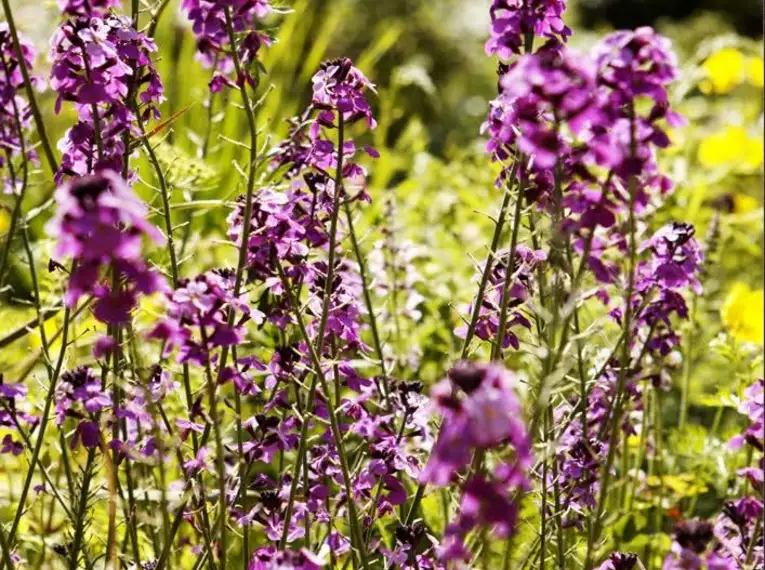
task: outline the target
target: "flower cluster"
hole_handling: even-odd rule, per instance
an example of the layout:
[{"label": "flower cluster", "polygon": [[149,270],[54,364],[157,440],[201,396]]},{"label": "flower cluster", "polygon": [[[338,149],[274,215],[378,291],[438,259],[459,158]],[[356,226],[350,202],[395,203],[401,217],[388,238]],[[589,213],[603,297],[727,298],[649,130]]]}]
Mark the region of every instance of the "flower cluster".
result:
[{"label": "flower cluster", "polygon": [[160,243],[163,238],[157,229],[147,221],[147,207],[115,172],[105,171],[94,175],[78,178],[59,186],[55,193],[57,211],[46,227],[49,234],[57,239],[55,255],[72,258],[73,264],[65,297],[66,306],[74,307],[83,295],[90,295],[95,298],[94,315],[104,323],[123,323],[128,321],[140,294],[148,295],[165,289],[164,278],[148,266],[142,255],[142,242],[144,237]]},{"label": "flower cluster", "polygon": [[[322,246],[326,243],[327,237],[314,201],[302,188],[292,188],[283,194],[265,187],[254,195],[251,210],[251,231],[249,235],[247,247],[247,265],[250,279],[260,281],[275,280],[273,285],[278,285],[278,272],[276,268],[276,259],[280,260],[290,268],[290,277],[297,277],[299,273],[304,274],[307,270],[306,264],[309,251]],[[229,218],[229,237],[235,243],[241,243],[241,234],[243,230],[245,199],[242,195]]]},{"label": "flower cluster", "polygon": [[69,129],[58,145],[64,156],[56,178],[60,181],[65,175],[83,175],[105,169],[124,172],[126,150],[123,135],[131,133],[141,134],[135,124],[134,103],[142,120],[159,116],[158,106],[164,100],[162,83],[149,57],[157,49],[154,41],[133,29],[131,20],[124,16],[112,14],[104,17],[75,16],[64,22],[57,30],[51,42],[51,86],[57,94],[56,109],[57,114],[65,100],[75,103],[79,119],[77,123]]},{"label": "flower cluster", "polygon": [[[260,320],[260,314],[250,308],[245,295],[234,296],[234,273],[227,270],[213,270],[181,282],[175,290],[167,292],[167,310],[166,315],[151,333],[151,337],[166,340],[166,352],[170,352],[175,348],[179,348],[177,362],[190,362],[201,366],[211,361],[211,356],[217,348],[231,346],[240,343],[243,337],[243,325],[250,319]],[[233,324],[229,324],[229,311],[235,311],[237,319]]]},{"label": "flower cluster", "polygon": [[[232,1],[210,0],[183,0],[182,7],[191,21],[196,39],[198,59],[206,66],[216,69],[215,76],[210,84],[210,89],[215,93],[227,85],[232,87],[245,82],[255,86],[255,81],[250,69],[257,65],[257,56],[261,47],[270,45],[271,41],[270,37],[257,29],[257,23],[272,11],[269,0],[236,0]],[[241,36],[234,44],[241,66],[242,77],[231,78],[235,66],[231,53],[231,35],[236,39]]]},{"label": "flower cluster", "polygon": [[271,570],[275,569],[294,570],[320,570],[324,565],[324,560],[304,548],[297,552],[291,551],[278,551],[273,547],[261,547],[255,552],[248,566],[248,570]]},{"label": "flower cluster", "polygon": [[[566,514],[563,521],[563,525],[579,527],[590,509],[595,507],[600,485],[601,468],[609,451],[609,437],[608,426],[611,419],[618,385],[619,364],[615,358],[601,364],[602,373],[588,393],[584,406],[586,410],[586,426],[583,422],[581,411],[582,402],[577,400],[573,405],[567,403],[555,409],[556,421],[566,422],[566,427],[559,440],[555,455],[558,466],[558,481],[561,497],[561,506]],[[642,418],[642,388],[637,382],[634,371],[629,370],[622,402],[623,419],[620,430],[627,436],[636,434],[635,426]]]},{"label": "flower cluster", "polygon": [[533,157],[535,167],[543,170],[552,168],[558,159],[572,152],[564,139],[559,125],[566,124],[574,135],[582,134],[585,129],[601,123],[602,115],[597,104],[595,85],[595,68],[586,58],[580,57],[567,50],[547,46],[535,53],[522,56],[501,79],[502,96],[512,102],[510,116],[505,119],[510,120],[520,134],[516,140],[502,141],[506,145],[515,141],[519,151]]},{"label": "flower cluster", "polygon": [[[682,292],[702,293],[699,276],[703,254],[700,246],[694,238],[695,228],[689,224],[673,222],[660,229],[642,245],[641,250],[650,253],[650,259],[640,263],[636,269],[635,294],[632,302],[635,313],[634,325],[636,338],[643,337],[650,352],[663,357],[679,344],[679,337],[674,329],[670,318],[673,314],[682,319],[688,319],[688,309]],[[617,309],[615,315],[619,321],[622,317]]]},{"label": "flower cluster", "polygon": [[491,24],[491,35],[485,46],[486,53],[490,55],[496,55],[502,59],[508,59],[521,52],[522,48],[528,48],[535,37],[558,39],[565,41],[571,34],[571,30],[563,23],[562,16],[566,9],[566,0],[493,0],[490,10]]},{"label": "flower cluster", "polygon": [[[19,409],[18,405],[27,395],[27,387],[21,383],[13,384],[3,384],[3,374],[0,374],[0,427],[15,432],[22,429],[22,423],[33,428],[40,419]],[[24,444],[13,437],[12,433],[6,433],[1,440],[0,454],[10,453],[14,455],[20,455],[25,449]]]},{"label": "flower cluster", "polygon": [[376,122],[372,115],[371,109],[364,94],[364,90],[374,90],[374,85],[355,67],[350,59],[346,58],[324,62],[312,79],[313,87],[313,106],[322,110],[318,117],[318,124],[325,126],[334,126],[338,114],[346,124],[351,124],[357,120],[364,119],[369,129],[375,128]]},{"label": "flower cluster", "polygon": [[763,452],[764,447],[763,422],[765,415],[763,397],[765,386],[763,379],[759,379],[745,390],[745,398],[738,409],[749,418],[750,424],[743,434],[731,440],[731,447],[738,449],[745,441],[760,453],[757,467],[746,467],[738,471],[738,475],[746,478],[755,490],[755,494],[726,502],[721,513],[712,521],[695,520],[682,522],[677,526],[673,543],[663,565],[663,570],[678,570],[682,568],[705,568],[719,570],[735,570],[748,567],[761,567],[765,561],[765,537],[759,528],[765,507],[762,500],[763,478]]},{"label": "flower cluster", "polygon": [[735,449],[739,448],[745,443],[761,453],[758,466],[742,468],[737,474],[747,477],[755,489],[760,488],[765,484],[765,384],[764,378],[760,378],[744,391],[744,399],[739,405],[739,412],[747,416],[749,425],[743,434],[732,439],[730,445]]},{"label": "flower cluster", "polygon": [[[672,127],[683,125],[683,119],[675,112],[670,109],[667,93],[667,85],[678,76],[675,57],[668,39],[658,34],[651,28],[642,27],[632,31],[624,31],[611,34],[593,48],[593,58],[598,71],[598,82],[602,87],[604,99],[603,109],[608,118],[607,127],[611,133],[605,133],[601,127],[592,134],[594,139],[610,140],[620,159],[613,167],[614,173],[626,182],[633,176],[638,177],[638,191],[635,199],[638,206],[644,206],[648,200],[645,188],[655,188],[665,192],[671,186],[667,178],[659,173],[656,165],[654,148],[666,148],[670,141],[659,121],[665,121]],[[647,98],[653,103],[647,114],[641,115],[636,105],[639,98]]]},{"label": "flower cluster", "polygon": [[639,560],[636,554],[632,553],[613,552],[596,570],[634,570],[640,567],[639,564]]},{"label": "flower cluster", "polygon": [[[8,25],[3,22],[0,26],[0,64],[2,68],[0,75],[0,152],[0,169],[7,169],[9,173],[3,179],[2,183],[4,193],[13,193],[17,191],[18,180],[11,173],[13,167],[11,161],[17,158],[36,163],[37,159],[36,153],[23,139],[25,131],[29,128],[31,119],[31,108],[20,92],[24,87],[24,81],[14,47]],[[30,71],[36,57],[36,51],[30,41],[21,35],[19,40],[26,67]],[[29,78],[37,88],[42,87],[41,82],[37,77]],[[21,156],[23,148],[26,156]]]},{"label": "flower cluster", "polygon": [[61,378],[56,388],[56,401],[55,405],[56,423],[61,427],[68,416],[77,420],[77,427],[70,447],[75,448],[80,440],[85,447],[94,447],[100,444],[100,430],[98,422],[98,417],[103,410],[112,406],[112,401],[109,395],[105,393],[103,383],[89,367],[82,366],[64,373]]},{"label": "flower cluster", "polygon": [[473,529],[479,526],[493,528],[498,536],[507,537],[514,531],[517,512],[518,494],[527,487],[526,471],[532,462],[531,443],[522,419],[521,406],[516,394],[516,380],[513,374],[497,365],[479,365],[464,361],[450,369],[447,378],[432,389],[433,406],[443,417],[440,433],[419,481],[439,486],[448,485],[472,462],[474,453],[482,454],[492,449],[508,446],[513,450],[513,461],[502,463],[489,471],[474,473],[463,486],[459,516],[447,529],[441,555],[445,560],[466,559],[470,556],[463,543],[464,538]]}]

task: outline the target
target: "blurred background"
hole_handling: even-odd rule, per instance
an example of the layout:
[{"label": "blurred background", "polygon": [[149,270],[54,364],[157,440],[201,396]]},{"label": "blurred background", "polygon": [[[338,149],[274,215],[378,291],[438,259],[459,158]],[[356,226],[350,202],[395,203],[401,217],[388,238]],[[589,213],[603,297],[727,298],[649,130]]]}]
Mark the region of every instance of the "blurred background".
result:
[{"label": "blurred background", "polygon": [[[473,138],[485,114],[486,101],[494,95],[494,61],[484,56],[482,47],[487,35],[489,0],[314,0],[309,3],[285,2],[297,9],[301,34],[306,34],[302,52],[295,55],[306,56],[320,41],[323,54],[330,57],[342,54],[357,59],[363,55],[375,66],[366,70],[377,84],[384,88],[396,84],[402,89],[398,103],[396,123],[390,126],[390,136],[397,137],[413,115],[427,123],[429,136],[428,147],[438,154],[451,145],[462,145]],[[570,0],[566,20],[577,33],[572,40],[573,45],[586,45],[591,39],[589,35],[610,29],[652,25],[671,35],[681,56],[688,57],[706,37],[734,33],[749,38],[762,38],[762,5],[760,0]],[[13,0],[22,28],[44,52],[51,31],[60,18],[55,2]],[[174,0],[163,17],[165,26],[177,15],[175,24],[184,28],[186,24]],[[192,40],[188,35],[182,39],[189,44]],[[293,87],[306,87],[298,81]]]}]

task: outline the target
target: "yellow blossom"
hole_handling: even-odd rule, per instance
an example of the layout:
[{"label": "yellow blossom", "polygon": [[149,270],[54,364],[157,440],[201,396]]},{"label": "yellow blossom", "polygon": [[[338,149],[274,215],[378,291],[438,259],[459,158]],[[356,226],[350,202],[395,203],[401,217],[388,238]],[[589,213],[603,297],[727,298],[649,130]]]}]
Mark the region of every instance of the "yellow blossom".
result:
[{"label": "yellow blossom", "polygon": [[4,208],[0,207],[0,235],[3,235],[7,233],[10,227],[11,216],[9,212]]},{"label": "yellow blossom", "polygon": [[761,166],[763,162],[763,139],[759,136],[749,136],[746,130],[740,126],[728,126],[722,131],[712,134],[701,141],[698,151],[698,160],[703,166],[712,168],[730,165],[740,165],[747,169],[755,169]]},{"label": "yellow blossom", "polygon": [[737,49],[730,47],[721,50],[708,57],[702,66],[705,73],[705,79],[698,85],[703,93],[728,93],[740,83],[743,77],[746,63],[744,55]]},{"label": "yellow blossom", "polygon": [[751,212],[759,208],[760,206],[760,201],[753,197],[743,193],[736,193],[733,197],[733,212],[740,214]]},{"label": "yellow blossom", "polygon": [[765,81],[765,62],[762,57],[757,56],[749,59],[746,68],[746,73],[748,81],[754,86],[759,88],[763,88]]},{"label": "yellow blossom", "polygon": [[729,292],[721,309],[721,318],[725,326],[734,337],[741,341],[754,343],[762,345],[765,335],[765,325],[763,319],[763,314],[765,310],[765,298],[763,289],[754,290],[743,283],[736,283]]}]

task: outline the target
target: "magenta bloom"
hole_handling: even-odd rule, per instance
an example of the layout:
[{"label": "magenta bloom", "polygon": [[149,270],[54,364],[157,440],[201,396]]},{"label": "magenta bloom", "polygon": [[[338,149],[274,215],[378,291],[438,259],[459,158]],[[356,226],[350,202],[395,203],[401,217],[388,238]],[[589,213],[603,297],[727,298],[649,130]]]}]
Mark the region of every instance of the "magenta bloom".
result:
[{"label": "magenta bloom", "polygon": [[573,134],[581,134],[587,128],[603,119],[598,105],[595,92],[595,68],[587,58],[575,55],[564,49],[560,50],[546,47],[535,54],[523,55],[501,79],[502,95],[514,109],[510,117],[515,119],[515,126],[521,132],[517,142],[519,150],[531,156],[539,168],[551,168],[559,158],[568,153],[568,146],[559,127],[566,124]]},{"label": "magenta bloom", "polygon": [[345,122],[349,124],[363,118],[370,129],[375,128],[377,123],[372,115],[371,109],[364,94],[366,90],[375,91],[374,86],[361,71],[354,67],[352,61],[346,57],[336,60],[328,61],[321,64],[320,70],[313,76],[313,103],[316,108],[327,110],[319,115],[319,122],[330,127],[335,121],[335,112],[341,113]]},{"label": "magenta bloom", "polygon": [[[27,387],[21,383],[11,384],[3,384],[3,374],[0,374],[0,428],[13,432],[18,430],[19,425],[25,423],[32,429],[39,421],[38,417],[28,414],[19,409],[19,405],[25,398],[27,394]],[[10,453],[14,455],[20,455],[25,448],[23,443],[15,439],[11,433],[7,433],[0,443],[0,454]]]},{"label": "magenta bloom", "polygon": [[[165,289],[164,279],[147,265],[142,256],[142,245],[144,236],[159,243],[164,238],[153,225],[146,221],[147,207],[117,174],[107,171],[95,175],[79,178],[59,186],[55,194],[58,210],[45,229],[57,239],[56,255],[73,259],[75,263],[69,278],[65,301],[72,308],[84,294],[96,297],[94,310],[96,318],[107,323],[126,322],[136,305],[140,294],[150,294]],[[120,276],[121,284],[118,290],[111,289],[111,271]]]},{"label": "magenta bloom", "polygon": [[468,466],[474,449],[489,449],[507,444],[511,445],[515,452],[517,462],[527,467],[531,461],[530,440],[521,416],[521,407],[515,392],[516,381],[514,375],[498,365],[478,365],[468,362],[456,364],[449,372],[447,378],[432,389],[432,397],[435,408],[444,416],[440,435],[420,479],[438,486],[449,484],[455,474]]},{"label": "magenta bloom", "polygon": [[[272,11],[268,0],[183,0],[181,5],[193,25],[193,30],[197,44],[197,56],[206,68],[214,67],[217,71],[210,85],[210,89],[214,92],[219,91],[224,85],[231,86],[245,82],[254,85],[256,80],[248,70],[255,65],[260,47],[271,45],[270,37],[257,29],[257,23]],[[241,38],[238,43],[238,53],[243,70],[243,77],[232,79],[231,75],[234,70],[234,63],[229,53],[230,45],[225,16],[225,9],[229,10],[233,32]]]},{"label": "magenta bloom", "polygon": [[[508,316],[502,345],[503,349],[511,346],[518,351],[520,347],[520,339],[513,329],[518,326],[530,329],[532,324],[521,309],[532,293],[535,286],[534,272],[538,266],[546,262],[547,254],[541,250],[536,251],[519,244],[516,249],[510,277],[511,281],[508,291],[510,312]],[[507,250],[501,250],[495,253],[492,267],[488,279],[488,287],[483,297],[475,330],[476,336],[485,341],[493,341],[498,333],[504,282],[507,275]],[[454,331],[459,338],[465,338],[468,326],[464,325]],[[487,261],[480,267],[473,281],[477,281],[484,272]],[[473,314],[475,300],[468,308],[468,313]]]},{"label": "magenta bloom", "polygon": [[565,41],[571,34],[571,30],[563,23],[562,16],[566,9],[566,0],[493,0],[490,10],[491,22],[491,35],[485,46],[486,54],[491,55],[496,55],[503,59],[508,59],[520,53],[526,42],[528,37],[538,37],[559,39]]},{"label": "magenta bloom", "polygon": [[[31,123],[31,108],[23,96],[24,82],[8,26],[4,21],[0,26],[0,62],[2,66],[0,76],[0,170],[5,169],[9,161],[19,158],[37,163],[37,155],[29,144],[25,145],[26,156],[21,157],[22,139]],[[36,55],[36,50],[28,39],[21,35],[19,38],[26,68],[31,71]],[[3,192],[9,194],[17,191],[18,181],[11,179],[10,174],[2,180]],[[37,77],[33,75],[30,79],[36,88],[41,89],[45,84]]]},{"label": "magenta bloom", "polygon": [[696,293],[701,293],[701,285],[698,279],[698,275],[703,258],[701,248],[694,238],[695,229],[691,224],[674,222],[663,227],[654,234],[641,248],[651,250],[652,256],[650,266],[646,268],[646,273],[663,289],[675,290],[689,288]]},{"label": "magenta bloom", "polygon": [[320,570],[325,564],[323,560],[306,549],[302,549],[296,552],[292,551],[277,551],[274,547],[268,546],[259,548],[255,551],[248,567],[248,570]]},{"label": "magenta bloom", "polygon": [[613,552],[596,570],[634,570],[639,567],[638,564],[639,559],[636,554],[630,553]]},{"label": "magenta bloom", "polygon": [[87,17],[102,16],[111,8],[118,8],[121,4],[120,0],[57,0],[59,10],[64,14],[72,16],[83,16]]},{"label": "magenta bloom", "polygon": [[164,99],[162,83],[149,57],[157,48],[153,40],[133,29],[129,18],[112,14],[103,18],[77,16],[63,23],[56,31],[51,41],[51,86],[58,94],[55,110],[59,112],[64,101],[75,102],[79,120],[58,144],[63,154],[57,177],[59,181],[66,175],[84,175],[95,171],[109,169],[122,172],[125,152],[123,138],[125,132],[136,132],[133,104],[126,99],[132,84],[142,120],[159,117],[158,107]]},{"label": "magenta bloom", "polygon": [[[232,272],[224,270],[213,270],[181,282],[176,290],[167,292],[167,314],[151,333],[151,337],[167,341],[166,350],[169,354],[176,346],[180,350],[177,358],[178,362],[192,362],[199,365],[209,362],[213,351],[220,347],[236,345],[243,339],[243,324],[254,316],[259,323],[262,314],[248,306],[245,293],[236,298],[233,293],[234,285],[234,276]],[[231,309],[237,313],[237,319],[231,327],[228,323],[228,313]]]}]

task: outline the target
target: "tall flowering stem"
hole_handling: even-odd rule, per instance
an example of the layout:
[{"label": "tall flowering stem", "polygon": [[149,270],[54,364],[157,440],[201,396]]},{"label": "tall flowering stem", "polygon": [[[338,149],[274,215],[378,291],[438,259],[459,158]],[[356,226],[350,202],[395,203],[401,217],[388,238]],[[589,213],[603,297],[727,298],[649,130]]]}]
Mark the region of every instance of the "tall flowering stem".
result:
[{"label": "tall flowering stem", "polygon": [[2,0],[4,14],[8,25],[20,71],[22,75],[30,107],[40,141],[50,170],[54,175],[58,170],[59,166],[47,135],[46,127],[37,103],[34,91],[34,83],[30,75],[24,56],[24,49],[18,33],[10,4],[10,0]]},{"label": "tall flowering stem", "polygon": [[[29,107],[21,96],[17,94],[24,84],[24,80],[18,70],[20,64],[16,60],[15,52],[11,43],[10,32],[7,25],[0,26],[0,60],[3,72],[0,83],[3,112],[0,118],[0,143],[6,156],[0,156],[0,166],[5,165],[9,173],[9,179],[2,181],[4,191],[17,196],[0,261],[0,288],[2,288],[8,264],[11,246],[22,211],[22,206],[28,185],[29,167],[30,162],[37,162],[36,154],[32,151],[27,151],[26,135],[25,131],[29,125]],[[30,43],[22,38],[21,40],[26,64],[31,67],[36,53]],[[16,155],[21,158],[21,181],[19,182],[17,169],[13,166]]]}]

